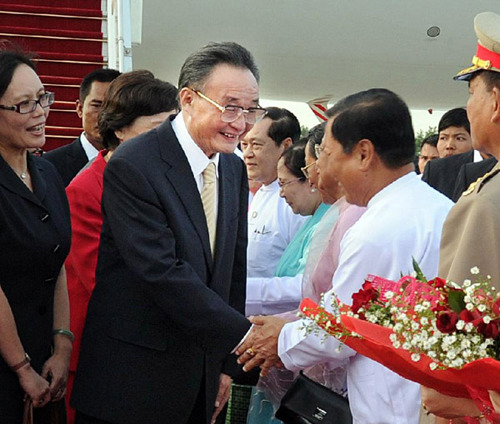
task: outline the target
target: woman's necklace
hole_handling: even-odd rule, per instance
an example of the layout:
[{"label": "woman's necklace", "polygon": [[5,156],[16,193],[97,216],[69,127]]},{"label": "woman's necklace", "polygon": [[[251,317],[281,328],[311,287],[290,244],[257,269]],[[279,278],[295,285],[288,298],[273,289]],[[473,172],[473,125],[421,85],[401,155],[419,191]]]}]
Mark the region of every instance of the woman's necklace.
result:
[{"label": "woman's necklace", "polygon": [[27,171],[23,172],[20,174],[19,175],[22,180],[23,180],[27,178],[27,172],[25,172]]}]

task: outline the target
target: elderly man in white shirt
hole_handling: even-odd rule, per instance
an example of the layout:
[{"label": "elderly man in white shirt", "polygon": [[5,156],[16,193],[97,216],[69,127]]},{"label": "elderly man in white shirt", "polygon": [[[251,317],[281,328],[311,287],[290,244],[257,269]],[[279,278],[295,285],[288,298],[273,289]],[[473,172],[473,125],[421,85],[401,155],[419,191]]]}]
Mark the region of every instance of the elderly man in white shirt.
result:
[{"label": "elderly man in white shirt", "polygon": [[[242,140],[241,145],[248,173],[249,179],[262,183],[261,188],[256,192],[249,209],[248,218],[247,281],[247,300],[252,304],[259,301],[266,292],[265,282],[267,278],[273,276],[277,265],[284,251],[297,231],[304,223],[307,218],[296,214],[281,196],[277,178],[277,164],[283,152],[300,138],[300,125],[296,117],[286,109],[274,107],[269,107],[265,118],[254,126]],[[293,286],[300,292],[300,283]]]},{"label": "elderly man in white shirt", "polygon": [[[452,202],[417,178],[412,161],[415,148],[411,120],[407,106],[396,94],[384,89],[373,89],[349,96],[336,104],[329,112],[330,119],[327,125],[318,163],[321,178],[325,185],[335,183],[331,176],[340,182],[350,203],[367,207],[367,211],[347,232],[342,240],[338,267],[332,280],[332,290],[326,294],[325,305],[330,308],[331,299],[334,294],[342,301],[351,304],[351,295],[359,289],[369,273],[396,280],[399,276],[412,270],[412,257],[416,260],[429,279],[437,274],[441,228]],[[348,361],[348,392],[354,424],[417,424],[419,419],[420,398],[419,385],[402,378],[381,365],[357,353],[331,337],[324,342],[316,334],[305,334],[303,320],[287,324],[276,317],[258,317],[253,319],[254,327],[237,350],[241,363],[246,362],[245,371],[259,365],[264,375],[270,367],[279,363],[291,370],[299,370],[318,363],[327,363],[332,369]]]}]

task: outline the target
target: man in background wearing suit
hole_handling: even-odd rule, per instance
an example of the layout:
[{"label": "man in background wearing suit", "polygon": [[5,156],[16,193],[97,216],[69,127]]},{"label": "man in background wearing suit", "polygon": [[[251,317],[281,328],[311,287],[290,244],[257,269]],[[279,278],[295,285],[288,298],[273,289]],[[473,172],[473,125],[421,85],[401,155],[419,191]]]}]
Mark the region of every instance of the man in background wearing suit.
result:
[{"label": "man in background wearing suit", "polygon": [[52,162],[61,176],[65,187],[67,187],[76,174],[91,160],[95,158],[98,152],[102,147],[98,130],[98,115],[104,100],[105,93],[111,81],[121,74],[119,71],[111,69],[97,69],[85,76],[80,86],[80,91],[79,98],[76,102],[76,111],[78,115],[82,120],[83,131],[81,135],[71,143],[48,152],[43,157]]},{"label": "man in background wearing suit", "polygon": [[[450,110],[443,115],[438,125],[438,140],[437,147],[440,159],[433,160],[426,165],[423,173],[422,180],[426,182],[434,188],[448,197],[452,200],[457,177],[462,165],[474,162],[474,157],[475,153],[472,149],[472,141],[470,133],[470,125],[465,108],[456,108]],[[477,152],[478,159],[480,160],[480,154]]]},{"label": "man in background wearing suit", "polygon": [[456,202],[460,197],[469,187],[473,183],[483,176],[488,172],[490,172],[497,163],[497,159],[493,157],[489,157],[489,158],[475,162],[467,163],[462,166],[457,177],[453,196],[452,200]]},{"label": "man in background wearing suit", "polygon": [[211,422],[228,399],[232,373],[236,370],[235,356],[230,355],[249,330],[251,324],[244,316],[245,300],[248,186],[244,162],[233,153],[240,140],[266,113],[258,104],[258,70],[249,51],[234,42],[209,44],[189,57],[182,67],[179,80],[179,96],[182,112],[156,129],[128,141],[116,150],[104,173],[103,211],[104,221],[96,277],[96,286],[90,301],[72,400],[77,413],[76,423],[153,424],[161,423],[198,424]]}]

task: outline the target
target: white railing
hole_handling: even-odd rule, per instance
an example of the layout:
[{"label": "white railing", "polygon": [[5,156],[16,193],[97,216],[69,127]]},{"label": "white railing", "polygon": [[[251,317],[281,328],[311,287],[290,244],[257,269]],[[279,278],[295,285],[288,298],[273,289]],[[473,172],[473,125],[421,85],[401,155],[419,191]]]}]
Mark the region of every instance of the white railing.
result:
[{"label": "white railing", "polygon": [[[142,0],[107,0],[107,27],[106,27],[108,43],[108,67],[118,70],[122,72],[127,72],[133,70],[132,59],[132,43],[136,44],[140,44],[141,40],[142,16]],[[134,21],[134,27],[131,26]]]}]

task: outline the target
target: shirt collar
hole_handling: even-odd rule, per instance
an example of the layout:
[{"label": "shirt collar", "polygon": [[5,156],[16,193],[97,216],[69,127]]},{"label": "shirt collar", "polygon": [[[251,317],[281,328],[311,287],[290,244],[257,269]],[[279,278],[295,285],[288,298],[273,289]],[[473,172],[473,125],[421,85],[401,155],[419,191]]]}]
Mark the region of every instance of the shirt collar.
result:
[{"label": "shirt collar", "polygon": [[85,134],[85,132],[82,132],[80,139],[82,147],[89,161],[95,158],[97,155],[99,151],[89,142]]},{"label": "shirt collar", "polygon": [[385,187],[373,196],[369,201],[367,205],[368,209],[376,203],[383,201],[386,197],[390,197],[393,192],[399,192],[405,185],[410,183],[413,180],[419,180],[415,172],[412,171],[400,177]]},{"label": "shirt collar", "polygon": [[188,131],[181,111],[174,119],[172,122],[172,127],[187,158],[192,171],[195,176],[201,175],[210,162],[214,162],[216,167],[216,176],[219,177],[218,168],[219,160],[220,156],[219,153],[214,154],[212,158],[208,158],[205,154],[192,138]]}]

